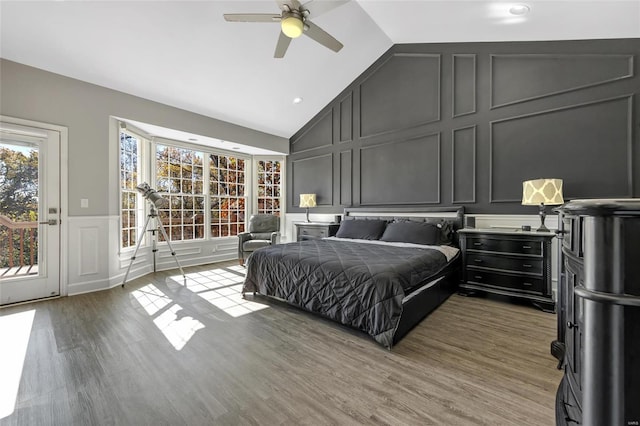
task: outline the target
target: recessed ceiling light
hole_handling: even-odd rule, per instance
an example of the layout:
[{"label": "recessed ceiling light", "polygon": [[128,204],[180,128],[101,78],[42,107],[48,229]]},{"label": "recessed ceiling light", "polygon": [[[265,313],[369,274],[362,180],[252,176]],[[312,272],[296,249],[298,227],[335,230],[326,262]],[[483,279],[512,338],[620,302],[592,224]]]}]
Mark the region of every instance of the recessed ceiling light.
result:
[{"label": "recessed ceiling light", "polygon": [[516,4],[518,5],[514,5],[509,9],[509,13],[516,16],[521,16],[526,14],[530,11],[530,7],[528,5],[524,4]]},{"label": "recessed ceiling light", "polygon": [[294,103],[292,104],[299,104],[303,102],[303,98],[301,97],[295,97],[292,102]]}]

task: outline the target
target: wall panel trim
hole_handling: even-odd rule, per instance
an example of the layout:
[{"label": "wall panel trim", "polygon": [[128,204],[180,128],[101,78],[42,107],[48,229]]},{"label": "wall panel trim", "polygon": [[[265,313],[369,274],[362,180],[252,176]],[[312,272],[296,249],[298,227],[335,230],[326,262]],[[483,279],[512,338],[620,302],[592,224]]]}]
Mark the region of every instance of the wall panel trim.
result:
[{"label": "wall panel trim", "polygon": [[[360,106],[358,110],[358,128],[359,136],[362,140],[388,134],[397,132],[403,130],[407,130],[417,128],[424,125],[437,122],[441,120],[441,111],[442,107],[441,103],[442,89],[442,54],[436,53],[397,53],[397,52],[390,55],[376,67],[370,71],[368,75],[363,80],[358,83],[358,102]],[[427,120],[404,128],[389,129],[384,131],[363,135],[362,126],[362,86],[386,64],[395,57],[430,57],[438,59],[438,92],[437,96],[438,100],[436,118]]]},{"label": "wall panel trim", "polygon": [[[466,115],[473,114],[477,112],[477,71],[476,54],[452,54],[452,75],[451,79],[452,83],[452,117],[454,118]],[[469,58],[473,59],[473,106],[472,110],[456,114],[455,100],[456,92],[456,80],[455,76],[456,68],[456,57],[465,58]]]},{"label": "wall panel trim", "polygon": [[574,109],[592,105],[602,104],[615,101],[623,100],[627,99],[627,139],[626,143],[627,147],[627,192],[624,196],[629,197],[633,197],[633,177],[634,173],[633,164],[633,138],[634,138],[632,125],[633,121],[633,116],[634,94],[625,94],[625,95],[591,101],[555,108],[494,120],[489,122],[490,131],[489,138],[489,203],[509,203],[520,202],[520,199],[493,199],[494,185],[493,154],[493,136],[495,124],[514,120]]},{"label": "wall panel trim", "polygon": [[[330,190],[330,203],[318,203],[317,206],[332,206],[334,203],[334,175],[335,167],[334,156],[332,152],[330,153],[307,157],[295,160],[292,160],[292,166],[307,161],[315,160],[320,158],[329,157],[331,162],[331,170],[330,172],[331,182],[329,186]],[[295,167],[291,167],[289,172],[291,175],[291,179],[293,183],[295,178],[294,173]],[[299,201],[296,203],[294,199],[292,198],[292,205],[298,208]],[[290,192],[292,197],[295,195],[293,190]]]},{"label": "wall panel trim", "polygon": [[[303,153],[319,149],[328,147],[332,145],[334,136],[335,126],[333,118],[333,108],[329,108],[329,109],[319,116],[314,120],[313,124],[306,128],[304,132],[296,137],[296,139],[291,142],[291,149],[290,155]],[[328,116],[330,116],[331,128],[331,139],[328,143],[321,145],[297,151],[294,150],[295,144],[298,142],[318,124]]]},{"label": "wall panel trim", "polygon": [[[359,196],[361,206],[376,206],[383,205],[388,206],[417,205],[429,205],[440,204],[441,200],[441,181],[442,159],[441,136],[441,132],[431,132],[426,134],[399,140],[395,140],[369,145],[360,149],[358,153],[358,158],[361,165],[362,163],[362,152],[366,150],[378,148],[387,145],[394,145],[400,143],[408,142],[424,138],[437,137],[437,186],[437,199],[433,201],[419,202],[399,202],[369,203],[362,202],[362,184],[360,184],[358,198]],[[360,181],[362,181],[362,169],[359,170],[360,177]]]},{"label": "wall panel trim", "polygon": [[[506,106],[527,102],[532,100],[546,98],[565,93],[576,91],[587,88],[601,85],[633,77],[634,75],[634,55],[608,54],[490,54],[490,77],[489,81],[490,85],[489,93],[490,99],[490,108],[494,109]],[[605,79],[601,81],[577,86],[516,100],[498,104],[494,104],[494,60],[501,57],[508,57],[515,58],[519,57],[534,58],[574,58],[578,57],[583,58],[606,58],[608,57],[627,58],[628,66],[628,70],[626,75]]]},{"label": "wall panel trim", "polygon": [[[452,201],[453,204],[468,203],[476,203],[476,193],[477,153],[477,126],[474,125],[464,127],[455,129],[452,130],[452,183],[451,187]],[[456,144],[455,134],[459,131],[467,130],[472,128],[473,132],[473,170],[472,189],[473,195],[471,199],[467,200],[462,199],[458,200],[455,196],[455,182]]]}]

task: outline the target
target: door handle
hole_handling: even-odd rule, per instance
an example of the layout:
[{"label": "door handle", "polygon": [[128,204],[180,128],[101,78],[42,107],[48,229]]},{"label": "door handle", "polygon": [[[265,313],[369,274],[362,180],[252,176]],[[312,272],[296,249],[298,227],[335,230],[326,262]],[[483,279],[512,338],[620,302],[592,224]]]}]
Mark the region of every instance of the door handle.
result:
[{"label": "door handle", "polygon": [[38,224],[53,225],[57,225],[58,223],[57,219],[48,219],[50,220],[39,222],[38,223]]}]

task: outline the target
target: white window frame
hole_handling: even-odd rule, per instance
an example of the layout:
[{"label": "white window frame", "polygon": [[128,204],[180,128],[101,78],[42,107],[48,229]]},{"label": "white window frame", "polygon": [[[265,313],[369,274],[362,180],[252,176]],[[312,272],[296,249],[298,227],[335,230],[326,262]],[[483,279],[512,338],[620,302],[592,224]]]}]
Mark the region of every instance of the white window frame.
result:
[{"label": "white window frame", "polygon": [[[222,237],[212,237],[211,232],[211,204],[209,154],[234,157],[245,161],[245,229],[247,230],[249,217],[258,211],[258,178],[257,173],[258,161],[280,161],[281,167],[280,217],[281,221],[281,229],[284,224],[286,213],[286,156],[271,155],[267,156],[259,155],[253,155],[234,151],[218,149],[202,145],[158,137],[152,137],[143,132],[129,125],[120,124],[118,128],[117,139],[117,162],[119,235],[119,249],[121,253],[133,251],[137,242],[128,247],[122,247],[122,190],[120,180],[120,130],[139,139],[138,156],[138,185],[146,181],[152,188],[156,190],[156,145],[164,145],[188,149],[203,153],[204,157],[203,171],[205,206],[204,210],[205,218],[205,233],[203,239],[179,240],[171,240],[172,245],[200,243],[211,241],[221,241],[227,239],[236,239],[237,235]],[[136,236],[138,240],[149,213],[149,206],[138,191],[136,195],[137,205],[136,225],[138,230]],[[145,247],[150,246],[150,239],[145,235],[141,245]]]},{"label": "white window frame", "polygon": [[136,246],[140,238],[142,229],[148,212],[140,193],[136,191],[136,232],[135,239],[129,247],[124,247],[122,243],[122,234],[123,230],[122,215],[122,197],[123,193],[120,169],[121,155],[120,134],[125,133],[139,140],[137,163],[137,168],[138,172],[136,186],[145,181],[148,177],[148,168],[144,163],[144,159],[148,157],[149,139],[144,136],[139,132],[130,129],[125,126],[118,126],[117,143],[118,160],[117,164],[118,170],[117,176],[118,182],[118,215],[119,243],[118,245],[120,252],[125,251],[133,250]]}]

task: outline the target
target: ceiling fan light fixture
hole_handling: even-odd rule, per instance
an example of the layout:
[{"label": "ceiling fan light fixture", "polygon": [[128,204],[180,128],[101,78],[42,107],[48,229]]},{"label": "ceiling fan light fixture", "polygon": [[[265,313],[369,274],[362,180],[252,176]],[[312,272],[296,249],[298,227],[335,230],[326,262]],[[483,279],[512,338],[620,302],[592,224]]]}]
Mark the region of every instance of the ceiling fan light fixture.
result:
[{"label": "ceiling fan light fixture", "polygon": [[521,16],[525,15],[529,13],[531,9],[528,5],[524,4],[517,4],[510,7],[509,12],[512,15],[517,16]]},{"label": "ceiling fan light fixture", "polygon": [[302,35],[304,25],[302,20],[294,16],[290,16],[285,18],[281,22],[281,27],[282,31],[287,37],[292,38],[296,38]]}]

